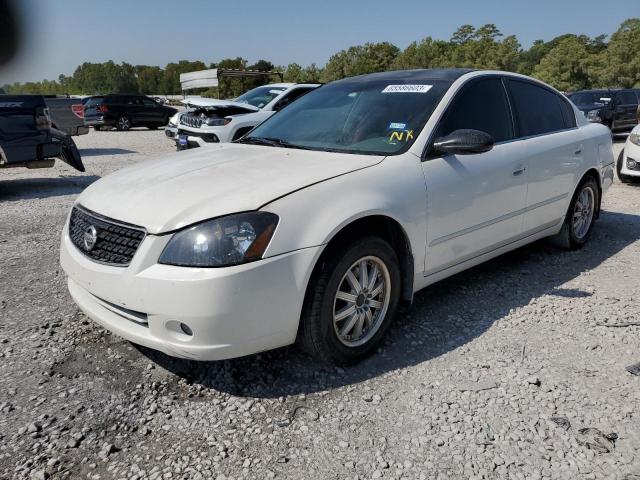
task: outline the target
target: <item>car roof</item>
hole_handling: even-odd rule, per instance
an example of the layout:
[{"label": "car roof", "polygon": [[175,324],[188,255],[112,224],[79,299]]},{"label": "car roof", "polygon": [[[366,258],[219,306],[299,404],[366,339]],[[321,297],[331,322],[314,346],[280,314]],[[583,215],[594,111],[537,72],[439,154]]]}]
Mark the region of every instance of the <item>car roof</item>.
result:
[{"label": "car roof", "polygon": [[409,82],[414,81],[418,82],[423,81],[442,80],[452,82],[464,75],[478,70],[476,69],[456,68],[448,69],[425,69],[403,70],[373,73],[338,80],[334,83],[343,83],[369,81],[390,81],[388,82],[398,81]]}]

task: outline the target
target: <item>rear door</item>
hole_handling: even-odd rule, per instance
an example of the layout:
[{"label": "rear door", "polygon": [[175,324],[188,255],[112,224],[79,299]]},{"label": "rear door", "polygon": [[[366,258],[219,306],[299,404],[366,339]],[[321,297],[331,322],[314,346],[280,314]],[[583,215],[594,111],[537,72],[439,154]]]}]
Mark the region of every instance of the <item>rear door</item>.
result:
[{"label": "rear door", "polygon": [[521,151],[528,166],[528,184],[523,234],[532,235],[556,224],[564,218],[567,206],[574,187],[575,175],[583,161],[582,150],[582,135],[576,124],[575,114],[571,106],[557,93],[539,84],[522,79],[509,79],[507,83],[511,102],[514,109],[517,135],[520,140]]},{"label": "rear door", "polygon": [[149,124],[159,124],[157,125],[165,124],[165,117],[166,115],[164,109],[157,102],[150,98],[145,96],[141,96],[143,97],[139,97],[143,105],[142,114],[144,118],[144,123]]},{"label": "rear door", "polygon": [[514,140],[514,125],[506,92],[501,76],[491,76],[470,80],[455,96],[436,129],[435,138],[442,137],[460,129],[475,129],[491,134],[496,144],[489,152],[467,155],[454,155],[430,154],[422,164],[427,190],[427,245],[425,275],[431,275],[515,241],[521,234],[527,187],[527,165],[518,142]]}]

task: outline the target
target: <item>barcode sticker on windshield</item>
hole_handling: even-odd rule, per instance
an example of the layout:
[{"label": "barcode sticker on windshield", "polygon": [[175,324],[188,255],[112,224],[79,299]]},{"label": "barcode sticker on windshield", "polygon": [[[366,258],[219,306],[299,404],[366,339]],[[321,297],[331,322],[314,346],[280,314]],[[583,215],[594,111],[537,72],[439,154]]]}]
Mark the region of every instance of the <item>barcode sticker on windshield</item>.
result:
[{"label": "barcode sticker on windshield", "polygon": [[382,90],[382,93],[427,93],[432,87],[432,85],[419,85],[404,84],[400,85],[389,85]]}]

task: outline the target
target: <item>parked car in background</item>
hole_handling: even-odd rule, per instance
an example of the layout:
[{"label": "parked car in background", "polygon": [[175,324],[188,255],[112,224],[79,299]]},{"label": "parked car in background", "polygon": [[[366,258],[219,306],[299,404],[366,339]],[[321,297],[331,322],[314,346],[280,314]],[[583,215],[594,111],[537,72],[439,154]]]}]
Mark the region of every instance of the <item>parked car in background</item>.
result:
[{"label": "parked car in background", "polygon": [[53,167],[55,158],[59,158],[81,172],[85,171],[80,155],[71,136],[57,129],[52,129],[47,106],[43,97],[39,95],[0,95],[0,168],[18,167],[37,168]]},{"label": "parked car in background", "polygon": [[86,102],[84,111],[85,125],[93,127],[97,130],[107,127],[114,127],[119,130],[126,131],[133,127],[141,126],[153,129],[166,125],[171,117],[177,113],[177,109],[159,104],[154,100],[143,95],[131,94],[112,94],[103,96],[93,96]]},{"label": "parked car in background", "polygon": [[164,130],[166,137],[173,141],[177,141],[178,131],[178,127],[180,116],[187,112],[178,111],[177,113],[170,118]]},{"label": "parked car in background", "polygon": [[609,127],[612,132],[618,132],[631,130],[634,126],[638,124],[638,112],[640,101],[640,89],[622,89],[618,90],[606,89],[598,90],[584,90],[573,93],[569,97],[585,115],[590,122],[594,122],[601,123]]},{"label": "parked car in background", "polygon": [[52,128],[62,131],[69,135],[73,136],[87,134],[89,129],[84,123],[84,106],[81,99],[65,97],[60,97],[53,95],[44,96],[49,112],[52,124]]},{"label": "parked car in background", "polygon": [[188,99],[182,102],[191,110],[187,113],[181,116],[178,127],[177,145],[178,149],[185,149],[203,146],[208,144],[234,141],[246,134],[256,126],[275,113],[307,93],[317,88],[320,84],[306,84],[278,83],[258,87],[249,91],[232,101],[201,98]]},{"label": "parked car in background", "polygon": [[177,357],[206,360],[236,357],[291,344],[299,337],[302,345],[317,358],[341,365],[356,362],[379,347],[401,301],[410,302],[415,292],[435,282],[501,254],[541,238],[555,235],[559,244],[578,249],[588,241],[603,195],[612,182],[614,161],[610,131],[602,125],[591,124],[562,94],[537,80],[511,73],[455,69],[398,71],[345,78],[312,91],[261,124],[239,141],[193,151],[169,156],[121,170],[95,182],[79,195],[62,235],[61,260],[73,299],[88,316],[123,338]]},{"label": "parked car in background", "polygon": [[623,149],[619,154],[616,166],[618,177],[622,183],[640,182],[640,124],[633,129],[628,138]]}]

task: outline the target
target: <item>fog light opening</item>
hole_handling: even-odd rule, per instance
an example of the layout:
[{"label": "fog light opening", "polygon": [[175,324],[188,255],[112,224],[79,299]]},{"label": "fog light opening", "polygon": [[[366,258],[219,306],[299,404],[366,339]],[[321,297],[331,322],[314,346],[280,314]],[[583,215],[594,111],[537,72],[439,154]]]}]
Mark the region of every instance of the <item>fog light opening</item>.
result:
[{"label": "fog light opening", "polygon": [[183,323],[180,323],[180,328],[182,332],[186,335],[191,336],[193,336],[193,332],[191,328],[187,325]]}]

